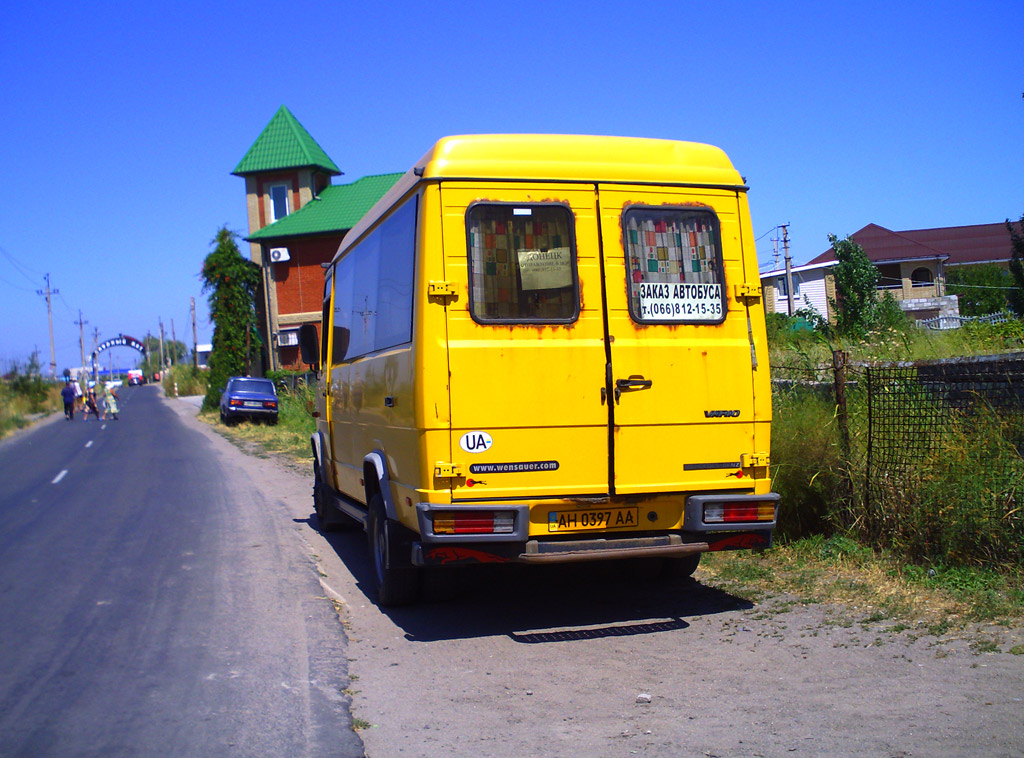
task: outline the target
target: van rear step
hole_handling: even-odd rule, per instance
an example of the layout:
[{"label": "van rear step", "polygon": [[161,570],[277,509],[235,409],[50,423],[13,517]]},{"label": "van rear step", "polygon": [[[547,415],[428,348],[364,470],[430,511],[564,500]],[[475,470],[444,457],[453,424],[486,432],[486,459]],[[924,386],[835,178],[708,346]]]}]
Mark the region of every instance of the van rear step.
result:
[{"label": "van rear step", "polygon": [[679,535],[665,535],[650,537],[611,539],[592,539],[576,541],[544,542],[533,540],[526,542],[526,551],[518,556],[518,561],[526,563],[558,563],[621,559],[636,557],[680,557],[709,551],[708,542],[684,543]]}]

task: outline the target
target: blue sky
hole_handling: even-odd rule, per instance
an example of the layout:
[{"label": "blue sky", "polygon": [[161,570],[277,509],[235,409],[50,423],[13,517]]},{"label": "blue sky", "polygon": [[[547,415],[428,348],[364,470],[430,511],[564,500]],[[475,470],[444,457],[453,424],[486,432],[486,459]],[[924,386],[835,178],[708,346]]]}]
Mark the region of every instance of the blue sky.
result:
[{"label": "blue sky", "polygon": [[[828,248],[827,234],[847,235],[872,222],[896,230],[998,222],[1024,214],[1024,2],[841,3],[653,2],[379,3],[179,2],[13,3],[0,26],[0,193],[0,369],[38,349],[44,368],[50,361],[43,276],[50,273],[57,371],[79,363],[78,312],[86,321],[87,346],[122,333],[139,338],[164,326],[190,345],[189,297],[196,297],[200,343],[213,336],[198,272],[220,225],[246,233],[244,181],[230,173],[280,105],[286,105],[345,173],[337,182],[407,168],[439,138],[448,134],[506,132],[614,134],[699,141],[722,146],[747,181],[760,262],[771,264],[773,228],[788,223],[794,262],[803,263]],[[117,362],[131,364],[136,355],[127,349]]]}]

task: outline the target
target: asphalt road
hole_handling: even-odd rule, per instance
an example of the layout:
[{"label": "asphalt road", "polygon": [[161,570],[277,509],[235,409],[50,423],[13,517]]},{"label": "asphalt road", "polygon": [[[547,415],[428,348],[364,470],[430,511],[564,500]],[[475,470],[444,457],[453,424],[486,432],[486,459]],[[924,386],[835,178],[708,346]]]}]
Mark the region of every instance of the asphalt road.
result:
[{"label": "asphalt road", "polygon": [[66,421],[60,414],[0,445],[0,756],[362,756],[362,743],[351,729],[345,635],[336,611],[322,589],[305,534],[311,527],[260,485],[267,462],[244,456],[226,443],[185,424],[177,403],[161,399],[159,387],[124,388],[119,421]]},{"label": "asphalt road", "polygon": [[[0,755],[310,755],[427,758],[630,756],[862,756],[1015,758],[1024,754],[1024,646],[1021,626],[984,625],[940,635],[863,607],[800,604],[794,598],[766,596],[749,603],[717,588],[702,568],[693,580],[658,585],[619,566],[476,570],[463,576],[456,597],[406,608],[380,609],[374,602],[365,535],[355,531],[319,535],[311,511],[310,474],[272,459],[245,455],[196,416],[188,400],[160,400],[154,387],[125,393],[121,421],[101,425],[55,421],[0,447]],[[355,716],[358,734],[350,730],[348,708]]]}]

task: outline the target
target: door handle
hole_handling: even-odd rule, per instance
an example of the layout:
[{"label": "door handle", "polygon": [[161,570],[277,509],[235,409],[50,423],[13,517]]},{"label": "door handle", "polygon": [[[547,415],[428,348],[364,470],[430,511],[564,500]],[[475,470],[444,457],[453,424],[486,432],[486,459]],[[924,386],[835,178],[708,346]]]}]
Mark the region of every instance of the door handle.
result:
[{"label": "door handle", "polygon": [[616,379],[616,389],[620,391],[636,389],[647,389],[652,387],[652,380],[648,380],[641,376],[632,376],[627,379]]}]

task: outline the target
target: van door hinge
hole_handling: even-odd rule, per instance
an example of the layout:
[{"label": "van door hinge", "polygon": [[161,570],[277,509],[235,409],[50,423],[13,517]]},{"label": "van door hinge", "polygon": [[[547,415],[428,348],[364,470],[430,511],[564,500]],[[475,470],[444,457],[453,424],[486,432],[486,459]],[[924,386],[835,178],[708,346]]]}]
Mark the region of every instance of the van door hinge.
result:
[{"label": "van door hinge", "polygon": [[439,462],[435,463],[434,474],[435,478],[458,478],[462,477],[461,467],[460,464],[452,463]]},{"label": "van door hinge", "polygon": [[770,465],[770,455],[767,453],[744,453],[741,457],[741,468],[758,467],[766,467]]},{"label": "van door hinge", "polygon": [[752,300],[759,300],[762,296],[762,288],[759,284],[747,283],[742,283],[734,285],[734,295],[737,300],[745,299]]},{"label": "van door hinge", "polygon": [[458,291],[457,287],[454,283],[446,281],[429,281],[427,289],[428,298],[438,298],[444,301],[451,299],[457,299],[458,295]]}]

